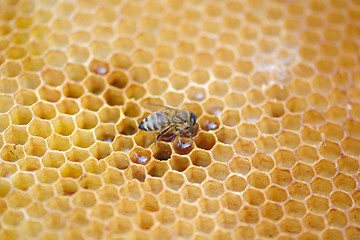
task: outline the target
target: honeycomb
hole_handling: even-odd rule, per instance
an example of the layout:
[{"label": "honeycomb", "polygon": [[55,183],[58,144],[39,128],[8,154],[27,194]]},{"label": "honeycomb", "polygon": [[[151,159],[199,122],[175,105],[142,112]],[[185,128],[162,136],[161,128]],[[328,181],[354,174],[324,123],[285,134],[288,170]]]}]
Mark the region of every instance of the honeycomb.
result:
[{"label": "honeycomb", "polygon": [[[306,0],[302,1],[266,0],[161,0],[1,0],[0,13],[0,239],[107,239],[260,239],[360,239],[360,192],[359,188],[360,122],[360,0]],[[169,136],[155,145],[156,133],[140,131],[137,125],[154,110],[149,103],[187,109],[197,113],[199,128],[194,141]]]}]

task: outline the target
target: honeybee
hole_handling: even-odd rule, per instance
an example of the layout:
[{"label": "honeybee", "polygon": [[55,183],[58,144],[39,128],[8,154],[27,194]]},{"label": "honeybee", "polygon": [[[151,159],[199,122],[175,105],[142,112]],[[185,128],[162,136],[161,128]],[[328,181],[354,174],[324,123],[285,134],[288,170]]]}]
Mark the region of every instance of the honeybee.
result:
[{"label": "honeybee", "polygon": [[161,107],[162,110],[155,112],[151,114],[140,122],[138,128],[144,131],[158,131],[160,132],[155,140],[157,141],[165,134],[169,132],[169,131],[173,129],[177,132],[179,132],[181,137],[184,137],[184,131],[187,130],[189,131],[190,137],[193,141],[194,129],[195,125],[197,125],[197,117],[195,113],[184,109],[176,109],[171,107],[160,105],[155,104],[151,104],[152,106]]}]

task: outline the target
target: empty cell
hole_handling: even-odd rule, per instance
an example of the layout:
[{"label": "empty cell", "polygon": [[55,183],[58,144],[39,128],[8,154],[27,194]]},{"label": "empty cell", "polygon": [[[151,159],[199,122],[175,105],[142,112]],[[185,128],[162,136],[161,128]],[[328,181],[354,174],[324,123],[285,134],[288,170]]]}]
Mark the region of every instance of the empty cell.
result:
[{"label": "empty cell", "polygon": [[221,163],[214,163],[209,166],[208,171],[209,176],[215,179],[222,181],[226,179],[229,174],[229,170],[227,166],[225,164]]},{"label": "empty cell", "polygon": [[341,107],[339,106],[331,106],[325,113],[325,117],[329,120],[333,121],[337,123],[342,123],[344,120],[347,114],[347,111]]},{"label": "empty cell", "polygon": [[32,119],[28,126],[29,133],[34,136],[42,137],[43,138],[47,138],[52,134],[53,130],[49,121],[44,120],[35,118],[33,119]]},{"label": "empty cell", "polygon": [[286,102],[286,107],[290,112],[295,113],[300,113],[306,110],[307,108],[307,103],[305,99],[301,97],[294,97],[290,99]]},{"label": "empty cell", "polygon": [[64,177],[74,178],[74,179],[78,178],[83,174],[83,170],[81,165],[74,163],[67,163],[63,165],[62,165],[59,170],[60,170],[60,174]]},{"label": "empty cell", "polygon": [[342,151],[341,150],[340,146],[337,143],[328,141],[323,141],[325,142],[322,142],[319,148],[319,152],[322,156],[331,160],[335,160],[336,159],[340,156]]},{"label": "empty cell", "polygon": [[108,88],[107,88],[103,94],[103,97],[108,105],[113,106],[123,105],[125,102],[125,98],[123,94],[123,92],[116,88],[110,88],[112,87]]},{"label": "empty cell", "polygon": [[43,138],[31,137],[24,147],[25,153],[28,155],[34,156],[41,157],[45,154],[47,150],[47,146],[45,140],[41,139]]},{"label": "empty cell", "polygon": [[47,168],[43,168],[36,172],[36,177],[39,182],[44,183],[52,183],[56,181],[59,177],[59,174],[57,170],[55,169]]},{"label": "empty cell", "polygon": [[225,106],[222,100],[221,100],[217,98],[208,98],[203,104],[203,106],[205,110],[208,114],[215,115],[220,115],[222,112]]},{"label": "empty cell", "polygon": [[147,211],[153,212],[157,212],[159,209],[159,204],[157,198],[153,195],[149,193],[146,193],[142,199],[141,199],[139,203],[140,203],[141,208]]},{"label": "empty cell", "polygon": [[172,156],[169,161],[169,164],[172,169],[176,171],[182,172],[186,170],[189,166],[190,165],[190,161],[188,157],[186,156],[172,155]]},{"label": "empty cell", "polygon": [[277,142],[273,136],[261,136],[255,139],[255,143],[258,149],[261,151],[270,154],[268,153],[273,153],[277,147]]},{"label": "empty cell", "polygon": [[296,150],[296,154],[299,160],[303,161],[303,162],[311,164],[316,162],[317,161],[319,157],[315,148],[307,145],[302,145]]},{"label": "empty cell", "polygon": [[278,141],[280,145],[287,148],[294,149],[298,147],[300,143],[300,139],[298,135],[299,134],[297,134],[293,132],[288,131],[284,131],[280,133],[279,133],[277,137]]},{"label": "empty cell", "polygon": [[63,84],[62,91],[65,97],[72,98],[80,98],[85,92],[85,90],[82,84],[74,82],[70,82],[70,81]]},{"label": "empty cell", "polygon": [[235,140],[237,137],[236,131],[233,131],[235,130],[230,128],[224,127],[223,127],[219,129],[215,132],[215,134],[218,140],[219,141],[225,144],[232,144]]},{"label": "empty cell", "polygon": [[38,101],[38,99],[36,95],[32,90],[26,89],[21,89],[15,93],[14,96],[16,103],[17,103],[24,106],[30,106],[36,102]]},{"label": "empty cell", "polygon": [[238,213],[238,216],[239,220],[245,223],[249,224],[253,224],[258,222],[259,220],[259,216],[258,207],[249,206],[245,205],[247,206],[243,206]]},{"label": "empty cell", "polygon": [[308,208],[311,212],[320,214],[324,213],[328,210],[329,206],[329,202],[327,198],[320,196],[311,196],[306,200],[306,204]]},{"label": "empty cell", "polygon": [[81,105],[86,109],[92,111],[97,111],[104,105],[104,101],[101,97],[93,95],[94,94],[85,94],[81,96],[79,96],[80,98]]},{"label": "empty cell", "polygon": [[213,180],[209,180],[203,183],[203,185],[204,191],[207,196],[212,198],[216,198],[220,196],[224,191],[224,187],[223,186],[220,182]]},{"label": "empty cell", "polygon": [[226,189],[230,190],[231,191],[237,192],[241,192],[245,189],[247,184],[245,179],[242,177],[236,175],[232,175],[226,179],[225,184]]},{"label": "empty cell", "polygon": [[95,138],[92,132],[84,130],[77,129],[70,137],[70,139],[74,145],[82,148],[86,148],[91,146],[95,141]]},{"label": "empty cell", "polygon": [[4,133],[4,138],[6,143],[11,144],[13,144],[18,145],[16,144],[22,145],[26,144],[28,141],[29,135],[27,131],[25,126],[21,126],[11,125]]},{"label": "empty cell", "polygon": [[0,112],[3,113],[7,112],[8,111],[12,108],[14,104],[14,100],[10,96],[4,95],[0,95]]},{"label": "empty cell", "polygon": [[350,174],[354,174],[358,171],[359,167],[359,163],[357,159],[351,157],[345,156],[341,156],[337,161],[337,165],[340,171]]},{"label": "empty cell", "polygon": [[292,171],[293,177],[299,180],[304,181],[311,181],[315,174],[313,169],[310,165],[303,163],[297,163],[292,169]]},{"label": "empty cell", "polygon": [[324,220],[322,216],[310,213],[306,214],[302,220],[304,226],[310,230],[315,231],[320,231],[324,229],[325,228],[325,224]]},{"label": "empty cell", "polygon": [[105,185],[105,186],[98,190],[98,196],[100,200],[106,203],[107,202],[111,203],[112,202],[117,202],[119,199],[119,197],[117,189],[113,186],[111,186]]},{"label": "empty cell", "polygon": [[99,110],[98,115],[101,122],[106,123],[117,123],[120,118],[120,112],[119,108],[115,107],[104,106]]},{"label": "empty cell", "polygon": [[58,102],[62,96],[61,92],[57,89],[49,87],[44,85],[38,89],[38,91],[40,98],[41,99],[48,102]]},{"label": "empty cell", "polygon": [[164,161],[164,162],[157,161],[153,160],[155,161],[150,161],[148,165],[146,166],[147,172],[150,175],[154,177],[162,177],[169,169],[168,163]]},{"label": "empty cell", "polygon": [[[63,72],[59,70],[51,68],[45,68],[45,69],[41,71],[41,77],[45,84],[47,85],[54,86],[52,87],[60,86],[65,80],[65,76]],[[24,78],[24,83],[25,85],[25,81],[29,81],[31,79]],[[31,83],[26,83],[26,85],[29,85]]]},{"label": "empty cell", "polygon": [[243,174],[247,174],[250,171],[251,167],[249,160],[246,158],[238,156],[236,156],[232,158],[229,163],[229,167],[231,171],[231,172]]},{"label": "empty cell", "polygon": [[[238,124],[237,128],[239,135],[240,136],[246,138],[256,138],[258,135],[258,129],[255,124],[249,123],[243,123],[239,125]],[[260,122],[259,125],[261,124]],[[263,125],[262,126],[263,128]]]},{"label": "empty cell", "polygon": [[5,212],[2,217],[4,224],[10,226],[15,227],[21,223],[24,218],[24,214],[20,211],[16,210],[9,210]]},{"label": "empty cell", "polygon": [[172,152],[170,145],[168,143],[164,143],[160,142],[155,145],[153,145],[151,146],[151,150],[153,154],[153,157],[158,160],[169,160],[167,159],[171,158]]},{"label": "empty cell", "polygon": [[[280,125],[278,121],[274,119],[268,117],[264,117],[256,123],[259,129],[262,133],[269,134],[273,134],[277,133],[280,129]],[[258,132],[257,133],[257,128],[252,124],[249,123],[247,124],[244,123],[238,127],[239,132],[240,132],[239,128],[246,128],[243,131],[246,137],[247,136],[252,136],[253,138],[257,136]]]},{"label": "empty cell", "polygon": [[32,117],[32,113],[30,109],[26,107],[18,106],[16,106],[10,110],[10,115],[11,121],[13,124],[20,125],[26,125],[31,121]]},{"label": "empty cell", "polygon": [[227,162],[232,158],[234,154],[233,149],[231,146],[221,144],[217,144],[212,150],[211,152],[214,159],[215,160],[221,162]]},{"label": "empty cell", "polygon": [[354,178],[352,176],[342,173],[340,173],[336,175],[333,180],[335,187],[336,187],[340,190],[342,190],[349,193],[353,192],[354,189],[355,191],[356,186],[356,182]]},{"label": "empty cell", "polygon": [[234,142],[233,147],[236,153],[243,156],[252,156],[255,151],[255,147],[253,143],[251,141],[244,139],[239,138]]},{"label": "empty cell", "polygon": [[154,132],[138,131],[134,136],[135,143],[139,146],[144,148],[148,148],[149,147],[155,142],[156,134]]},{"label": "empty cell", "polygon": [[[95,136],[97,140],[98,140],[106,142],[110,142],[110,143],[114,140],[116,133],[115,126],[111,124],[101,124],[96,127],[94,133],[95,131]],[[131,150],[131,147],[130,148]]]},{"label": "empty cell", "polygon": [[165,205],[167,205],[174,208],[177,208],[181,202],[181,196],[176,192],[175,192],[168,190],[164,190],[159,196],[160,202]]},{"label": "empty cell", "polygon": [[109,226],[109,232],[112,234],[121,234],[129,232],[132,228],[132,222],[127,219],[128,218],[122,217],[114,217],[110,219]]},{"label": "empty cell", "polygon": [[143,212],[141,212],[137,214],[134,219],[136,224],[142,229],[150,229],[154,223],[154,221],[152,217],[149,213]]},{"label": "empty cell", "polygon": [[266,155],[267,154],[261,153],[256,153],[256,154],[252,156],[251,161],[252,166],[256,168],[261,171],[270,171],[274,166],[274,161],[271,157]]},{"label": "empty cell", "polygon": [[255,122],[262,118],[261,117],[263,113],[261,109],[257,107],[252,107],[251,105],[247,105],[247,106],[242,108],[241,113],[241,119],[245,120],[246,121],[251,123],[254,122]]},{"label": "empty cell", "polygon": [[10,94],[16,92],[19,86],[16,80],[7,78],[4,78],[0,80],[0,91],[1,93]]},{"label": "empty cell", "polygon": [[112,206],[107,204],[97,204],[92,210],[92,211],[91,215],[102,220],[104,220],[108,219],[113,216],[114,212],[114,210]]},{"label": "empty cell", "polygon": [[100,94],[105,90],[106,84],[105,80],[102,78],[94,75],[90,75],[86,77],[84,81],[84,85],[88,91],[94,94]]},{"label": "empty cell", "polygon": [[342,142],[342,147],[346,153],[353,156],[357,156],[359,155],[359,151],[360,141],[356,139],[351,137],[346,137]]},{"label": "empty cell", "polygon": [[200,132],[195,138],[195,143],[197,147],[205,150],[209,150],[214,146],[216,142],[216,138],[215,138],[214,134],[206,132]]},{"label": "empty cell", "polygon": [[293,180],[292,177],[291,173],[288,169],[284,169],[276,167],[273,170],[270,174],[272,182],[281,186],[285,186],[289,185],[292,181]]},{"label": "empty cell", "polygon": [[120,71],[113,71],[108,75],[106,79],[107,79],[108,84],[110,84],[110,85],[120,89],[125,88],[129,81],[129,78],[124,72]]},{"label": "empty cell", "polygon": [[205,170],[199,167],[189,167],[191,168],[187,168],[185,172],[185,175],[187,179],[190,183],[195,183],[199,184],[203,182],[206,178],[207,176]]},{"label": "empty cell", "polygon": [[[65,154],[67,160],[73,162],[82,162],[89,158],[90,157],[90,153],[89,153],[88,149],[84,149],[74,146],[72,148],[68,150]],[[98,167],[99,170],[102,168]],[[86,169],[86,164],[84,166]]]},{"label": "empty cell", "polygon": [[[117,169],[109,168],[106,171],[106,165],[105,167],[104,165],[102,170],[95,171],[91,171],[96,174],[102,173],[102,180],[103,180],[105,184],[109,185],[110,184],[118,185],[122,185],[125,183],[125,179],[122,171],[121,171]],[[90,172],[88,169],[87,172]],[[93,161],[98,161],[96,160],[95,160]],[[101,165],[100,167],[102,167]]]},{"label": "empty cell", "polygon": [[[59,50],[49,50],[45,55],[45,59],[46,63],[53,67],[63,67],[66,63],[68,60],[66,55],[63,51]],[[58,40],[60,40],[59,38]]]},{"label": "empty cell", "polygon": [[133,147],[134,144],[132,138],[128,136],[126,136],[118,135],[113,141],[112,146],[115,151],[121,151],[126,153],[130,151]]},{"label": "empty cell", "polygon": [[73,118],[69,117],[71,116],[63,115],[58,115],[57,118],[56,118],[51,121],[54,131],[59,134],[65,136],[69,136],[73,132],[75,128],[75,124]]},{"label": "empty cell", "polygon": [[90,148],[89,150],[93,156],[94,157],[99,160],[100,160],[110,155],[113,150],[110,144],[111,143],[105,142],[96,141]]},{"label": "empty cell", "polygon": [[34,176],[33,175],[29,173],[24,173],[20,172],[12,176],[11,180],[14,187],[21,190],[25,191],[31,187],[35,182]]},{"label": "empty cell", "polygon": [[258,171],[254,171],[250,173],[247,178],[247,182],[252,186],[259,189],[265,189],[270,183],[270,179],[268,175],[262,172]]},{"label": "empty cell", "polygon": [[79,104],[74,100],[72,99],[64,99],[57,103],[56,106],[57,110],[62,113],[65,114],[73,115],[79,112],[80,110]]},{"label": "empty cell", "polygon": [[42,158],[42,162],[43,166],[48,167],[54,168],[58,168],[64,164],[65,162],[65,157],[63,153],[52,151],[47,151],[45,155]]},{"label": "empty cell", "polygon": [[22,208],[28,206],[32,201],[32,200],[31,196],[27,193],[25,193],[18,191],[14,190],[8,197],[8,203],[9,207],[14,208]]},{"label": "empty cell", "polygon": [[64,151],[68,150],[71,146],[70,141],[67,137],[54,133],[48,138],[47,139],[47,143],[48,147],[52,150]]},{"label": "empty cell", "polygon": [[53,119],[57,114],[57,112],[54,106],[51,104],[41,101],[38,102],[32,106],[32,110],[35,115],[39,118],[41,119],[48,120]]},{"label": "empty cell", "polygon": [[313,193],[319,194],[323,195],[328,196],[328,195],[333,189],[333,187],[331,181],[325,178],[317,177],[311,182],[310,186]]},{"label": "empty cell", "polygon": [[30,190],[30,193],[35,200],[40,201],[45,201],[50,199],[53,198],[54,192],[53,187],[48,185],[41,184],[37,184],[37,185],[32,186]]},{"label": "empty cell", "polygon": [[82,129],[90,129],[95,128],[98,124],[98,119],[95,113],[85,110],[76,115],[75,119],[77,127],[78,127]]},{"label": "empty cell", "polygon": [[22,68],[20,64],[17,62],[12,61],[8,61],[2,65],[0,70],[2,74],[4,77],[8,77],[10,78],[18,76],[22,72]]},{"label": "empty cell", "polygon": [[258,206],[264,203],[265,199],[264,194],[260,191],[252,188],[248,188],[243,194],[243,200],[252,205]]},{"label": "empty cell", "polygon": [[281,120],[281,124],[285,129],[292,130],[296,131],[300,129],[302,120],[300,115],[288,114],[284,116],[283,117]]},{"label": "empty cell", "polygon": [[156,216],[156,218],[160,223],[165,225],[173,223],[175,220],[175,213],[169,208],[165,207],[161,209],[160,210]]},{"label": "empty cell", "polygon": [[198,208],[196,206],[184,203],[180,205],[180,206],[177,210],[177,214],[181,217],[188,219],[192,219],[196,216],[198,212]]},{"label": "empty cell", "polygon": [[283,202],[287,199],[288,195],[286,190],[275,185],[267,187],[265,192],[267,200],[268,199],[277,202]]},{"label": "empty cell", "polygon": [[36,157],[28,156],[18,161],[17,163],[20,169],[20,170],[25,171],[35,171],[40,169],[41,168],[41,164],[38,158]]}]

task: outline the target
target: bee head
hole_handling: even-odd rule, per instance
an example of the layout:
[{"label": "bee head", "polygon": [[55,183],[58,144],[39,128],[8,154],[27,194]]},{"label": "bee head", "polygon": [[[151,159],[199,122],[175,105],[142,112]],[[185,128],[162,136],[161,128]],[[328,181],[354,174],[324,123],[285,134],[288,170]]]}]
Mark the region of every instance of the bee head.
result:
[{"label": "bee head", "polygon": [[197,117],[195,113],[194,112],[190,112],[190,131],[189,129],[191,136],[192,136],[194,132],[194,126],[195,126],[197,121]]}]

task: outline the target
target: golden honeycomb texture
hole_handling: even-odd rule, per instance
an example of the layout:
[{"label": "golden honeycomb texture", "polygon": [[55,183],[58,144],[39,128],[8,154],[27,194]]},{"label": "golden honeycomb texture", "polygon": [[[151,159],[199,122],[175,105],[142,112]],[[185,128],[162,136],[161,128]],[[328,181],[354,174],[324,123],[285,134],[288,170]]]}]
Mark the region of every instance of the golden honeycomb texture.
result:
[{"label": "golden honeycomb texture", "polygon": [[[360,120],[360,0],[310,0],[298,1],[276,0],[68,0],[1,0],[0,15],[0,240],[37,239],[43,240],[98,239],[114,240],[127,239],[275,239],[280,240],[301,239],[360,239],[360,192],[359,188]],[[154,145],[156,133],[140,131],[137,127],[141,120],[154,111],[154,103],[190,110],[197,114],[199,126],[194,142],[189,139],[161,141]]]}]

